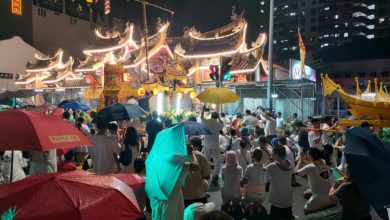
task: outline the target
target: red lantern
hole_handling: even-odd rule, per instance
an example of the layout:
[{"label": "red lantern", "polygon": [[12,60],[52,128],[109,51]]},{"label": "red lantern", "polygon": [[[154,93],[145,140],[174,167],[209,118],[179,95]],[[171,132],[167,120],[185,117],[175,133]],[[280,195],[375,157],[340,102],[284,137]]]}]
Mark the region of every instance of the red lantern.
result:
[{"label": "red lantern", "polygon": [[139,94],[137,95],[143,97],[145,94],[145,89],[143,88],[139,88],[137,92]]}]

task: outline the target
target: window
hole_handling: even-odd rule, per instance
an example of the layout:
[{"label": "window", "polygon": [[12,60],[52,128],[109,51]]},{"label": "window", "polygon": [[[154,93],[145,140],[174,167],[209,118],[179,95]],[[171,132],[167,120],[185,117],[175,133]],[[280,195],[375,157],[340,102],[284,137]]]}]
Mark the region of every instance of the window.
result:
[{"label": "window", "polygon": [[345,38],[349,36],[349,34],[348,33],[344,33],[344,36]]},{"label": "window", "polygon": [[336,21],[339,17],[340,16],[336,14],[334,17]]},{"label": "window", "polygon": [[374,10],[375,8],[375,4],[371,5],[367,7],[369,10]]},{"label": "window", "polygon": [[291,12],[290,15],[291,16],[295,16],[297,14],[295,12]]},{"label": "window", "polygon": [[46,10],[41,8],[38,8],[38,16],[46,17]]},{"label": "window", "polygon": [[383,23],[385,20],[384,18],[379,18],[379,24]]},{"label": "window", "polygon": [[325,7],[324,10],[327,11],[331,8],[329,7]]},{"label": "window", "polygon": [[372,30],[373,29],[375,28],[375,25],[368,25],[367,28]]},{"label": "window", "polygon": [[266,3],[263,1],[261,1],[260,4],[263,5]]},{"label": "window", "polygon": [[377,75],[377,73],[375,72],[371,72],[370,75],[370,77],[376,77]]},{"label": "window", "polygon": [[335,28],[338,28],[339,26],[340,25],[335,25]]},{"label": "window", "polygon": [[375,35],[373,34],[369,35],[368,34],[366,38],[369,39],[374,39],[375,37]]},{"label": "window", "polygon": [[72,17],[70,17],[70,24],[75,25],[77,24],[77,19]]}]

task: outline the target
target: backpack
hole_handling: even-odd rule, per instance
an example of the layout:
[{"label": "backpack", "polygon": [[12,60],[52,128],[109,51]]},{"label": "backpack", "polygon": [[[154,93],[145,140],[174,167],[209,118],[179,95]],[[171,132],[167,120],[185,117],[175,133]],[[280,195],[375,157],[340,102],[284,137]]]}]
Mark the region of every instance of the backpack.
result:
[{"label": "backpack", "polygon": [[119,158],[119,162],[125,166],[127,166],[131,164],[132,160],[132,152],[130,148],[128,147],[130,146],[125,146],[125,149],[120,153]]}]

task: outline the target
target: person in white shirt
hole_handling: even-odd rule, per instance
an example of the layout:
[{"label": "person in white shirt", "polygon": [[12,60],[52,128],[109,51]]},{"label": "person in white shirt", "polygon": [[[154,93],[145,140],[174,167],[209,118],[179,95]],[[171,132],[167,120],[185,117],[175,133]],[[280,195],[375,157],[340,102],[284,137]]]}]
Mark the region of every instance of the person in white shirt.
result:
[{"label": "person in white shirt", "polygon": [[268,200],[271,205],[270,214],[271,219],[293,219],[292,215],[293,191],[290,183],[292,180],[292,175],[294,171],[294,167],[291,163],[286,157],[286,148],[281,146],[276,146],[273,150],[272,154],[272,158],[265,165],[264,170],[268,175],[270,183],[269,195]]},{"label": "person in white shirt", "polygon": [[305,215],[320,211],[333,206],[337,203],[330,200],[328,196],[331,187],[335,181],[331,173],[329,168],[321,158],[323,153],[317,148],[309,148],[308,158],[311,163],[299,169],[302,163],[301,158],[298,162],[295,169],[296,173],[301,176],[307,176],[311,192],[311,196],[304,207],[304,211]]},{"label": "person in white shirt", "polygon": [[202,125],[203,124],[211,131],[211,135],[205,135],[204,138],[204,145],[205,149],[204,150],[207,161],[210,163],[212,157],[213,161],[214,169],[212,173],[214,181],[218,180],[218,176],[221,168],[221,154],[219,144],[219,133],[223,128],[223,123],[219,117],[219,115],[217,112],[213,112],[211,116],[211,119],[208,119],[208,120],[204,118],[204,112],[206,108],[204,105],[201,116]]},{"label": "person in white shirt", "polygon": [[230,124],[230,120],[228,116],[224,113],[221,113],[221,119],[225,126],[226,126]]},{"label": "person in white shirt", "polygon": [[334,129],[337,124],[332,125],[332,117],[328,116],[327,115],[324,119],[324,124],[322,126],[323,133],[322,134],[322,144],[325,145],[332,145],[334,144],[333,135],[335,133],[327,131],[330,130]]},{"label": "person in white shirt", "polygon": [[285,120],[280,116],[282,115],[281,112],[277,112],[276,124],[276,128],[279,129],[284,129],[286,124]]},{"label": "person in white shirt", "polygon": [[31,151],[30,164],[30,168],[29,173],[30,175],[34,174],[45,173],[56,173],[57,171],[57,156],[56,149],[52,149],[44,152],[36,151]]},{"label": "person in white shirt", "polygon": [[97,131],[96,135],[90,136],[90,139],[94,144],[96,146],[88,147],[88,151],[91,156],[92,160],[93,167],[92,171],[95,173],[104,174],[108,174],[119,173],[121,170],[119,162],[118,156],[121,152],[121,149],[118,140],[117,136],[107,136],[107,125],[98,123],[97,126]]},{"label": "person in white shirt", "polygon": [[23,169],[25,167],[27,167],[27,161],[23,156],[21,151],[14,151],[13,154],[13,164],[12,181],[10,181],[11,167],[11,165],[12,151],[5,151],[4,158],[4,166],[3,170],[2,175],[6,183],[13,182],[20,180],[25,178],[26,176]]},{"label": "person in white shirt", "polygon": [[257,123],[257,118],[253,116],[252,115],[251,111],[250,110],[246,110],[246,115],[243,120],[243,124],[245,124],[249,130],[250,129],[251,129],[251,133],[253,133],[256,127]]},{"label": "person in white shirt", "polygon": [[236,152],[238,159],[239,165],[245,170],[248,165],[251,164],[252,160],[251,159],[252,156],[251,155],[250,149],[251,147],[247,137],[243,137],[240,142],[239,145],[240,145],[240,149],[236,151]]},{"label": "person in white shirt", "polygon": [[311,148],[316,148],[320,150],[323,150],[323,147],[321,139],[322,133],[320,129],[320,123],[319,119],[313,119],[311,123],[312,125],[311,129],[312,129],[308,134],[308,139],[310,147]]},{"label": "person in white shirt", "polygon": [[[243,171],[242,167],[238,163],[238,159],[236,153],[233,151],[228,151],[226,154],[226,165],[222,167],[222,180],[225,182],[221,190],[222,199],[223,203],[223,210],[227,210],[229,211],[239,205],[241,198],[240,182],[243,176]],[[232,203],[232,206],[229,205]]]},{"label": "person in white shirt", "polygon": [[271,143],[271,140],[276,137],[276,120],[270,116],[272,115],[270,114],[265,112],[260,109],[260,112],[262,119],[266,121],[265,128],[264,130],[266,138],[268,143]]}]

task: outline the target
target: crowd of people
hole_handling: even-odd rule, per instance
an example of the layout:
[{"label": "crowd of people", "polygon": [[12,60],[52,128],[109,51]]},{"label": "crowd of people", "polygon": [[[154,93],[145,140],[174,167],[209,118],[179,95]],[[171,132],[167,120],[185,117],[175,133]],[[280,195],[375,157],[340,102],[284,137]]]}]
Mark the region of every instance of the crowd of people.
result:
[{"label": "crowd of people", "polygon": [[[184,215],[184,219],[261,219],[265,216],[275,219],[294,219],[293,207],[293,187],[302,187],[297,180],[308,181],[309,187],[302,196],[308,199],[303,209],[305,214],[315,213],[336,206],[340,200],[343,206],[343,219],[371,219],[370,206],[363,198],[355,186],[346,160],[343,154],[345,137],[342,132],[336,132],[336,119],[328,116],[322,119],[310,118],[306,121],[300,121],[295,113],[286,121],[280,111],[273,115],[265,111],[260,107],[254,111],[246,110],[244,115],[239,113],[234,116],[210,111],[207,107],[203,107],[198,118],[188,119],[201,123],[212,132],[208,135],[187,137],[187,151],[191,158],[190,169],[181,188],[182,192],[184,208],[179,216]],[[158,133],[168,127],[172,126],[171,122],[162,122],[156,112],[152,112],[150,121],[143,127],[139,119],[117,122],[91,124],[94,114],[80,111],[65,111],[62,118],[72,124],[94,143],[93,147],[80,146],[70,150],[63,155],[57,155],[56,150],[44,152],[30,152],[14,151],[13,181],[17,181],[36,173],[66,172],[79,169],[101,174],[125,173],[145,177],[147,172],[145,162]],[[146,192],[141,188],[135,192],[140,208],[145,212],[139,219],[147,219],[151,216],[159,216],[159,210],[153,210]],[[210,184],[221,185],[222,207],[217,207],[209,201],[207,190]],[[10,166],[11,150],[1,154],[3,164],[1,178],[2,183],[10,183]],[[264,203],[267,199],[271,206],[269,210],[265,208]],[[336,173],[342,173],[344,178],[336,178]],[[177,219],[174,212],[168,219]],[[369,124],[360,125],[369,129]]]}]

